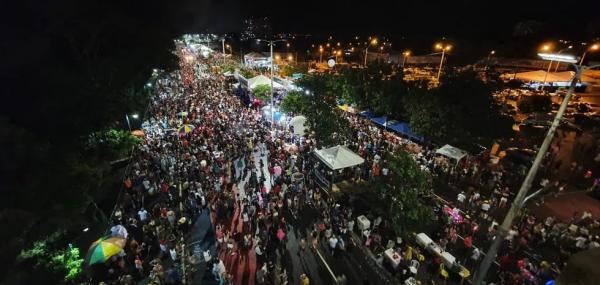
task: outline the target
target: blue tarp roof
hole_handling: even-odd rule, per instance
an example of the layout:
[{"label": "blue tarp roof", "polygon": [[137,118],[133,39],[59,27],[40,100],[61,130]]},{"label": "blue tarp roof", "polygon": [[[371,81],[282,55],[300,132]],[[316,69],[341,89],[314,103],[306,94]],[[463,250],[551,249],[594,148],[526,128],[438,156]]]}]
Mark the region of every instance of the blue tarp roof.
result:
[{"label": "blue tarp roof", "polygon": [[378,125],[383,126],[400,134],[408,137],[414,140],[423,141],[424,137],[416,134],[412,132],[408,123],[401,122],[394,120],[388,121],[386,116],[378,117],[373,113],[369,111],[364,111],[359,114],[369,119]]}]

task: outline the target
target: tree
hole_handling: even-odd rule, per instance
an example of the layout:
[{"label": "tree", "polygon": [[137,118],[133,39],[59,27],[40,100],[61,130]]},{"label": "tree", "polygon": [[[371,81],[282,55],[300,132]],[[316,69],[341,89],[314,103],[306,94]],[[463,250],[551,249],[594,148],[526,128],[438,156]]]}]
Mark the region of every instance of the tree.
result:
[{"label": "tree", "polygon": [[281,111],[292,114],[301,114],[307,111],[302,109],[310,105],[306,102],[307,98],[306,94],[304,94],[298,91],[290,91],[283,99],[280,105]]},{"label": "tree", "polygon": [[288,111],[300,113],[307,118],[307,125],[310,130],[314,132],[318,145],[323,146],[329,146],[346,142],[350,137],[350,130],[349,123],[343,115],[343,111],[337,108],[337,90],[333,75],[327,74],[314,74],[303,77],[296,84],[308,92],[303,93],[292,93],[290,99],[284,99],[283,108]]},{"label": "tree", "polygon": [[259,99],[263,101],[267,101],[270,100],[271,92],[271,86],[267,84],[261,84],[259,85],[258,85],[252,90],[254,95]]},{"label": "tree", "polygon": [[408,111],[407,118],[412,130],[418,134],[433,140],[443,141],[448,139],[455,132],[459,132],[456,125],[452,126],[450,117],[453,112],[448,107],[444,108],[440,98],[431,93],[423,87],[419,86],[413,86],[408,93],[404,101],[405,107]]},{"label": "tree", "polygon": [[385,181],[377,182],[376,188],[386,197],[390,204],[388,213],[397,234],[407,237],[414,232],[425,228],[433,216],[433,212],[431,208],[424,204],[420,197],[427,194],[431,191],[430,177],[424,172],[420,168],[412,157],[406,152],[401,150],[389,155],[385,159],[390,171],[389,176],[391,180]]},{"label": "tree", "polygon": [[294,74],[305,74],[309,71],[306,65],[287,64],[281,68],[280,73],[284,76],[290,77]]},{"label": "tree", "polygon": [[453,136],[453,140],[460,140],[464,137],[473,137],[476,139],[484,139],[488,140],[508,136],[512,131],[512,120],[500,112],[500,107],[492,97],[492,93],[496,85],[492,83],[484,83],[476,72],[470,69],[461,72],[457,72],[448,74],[441,79],[440,86],[433,93],[440,97],[442,106],[452,112],[449,117],[453,126],[457,126],[463,133]]},{"label": "tree", "polygon": [[373,61],[368,64],[367,69],[345,68],[341,69],[339,75],[334,81],[339,91],[339,96],[346,102],[357,105],[358,109],[363,109],[370,110],[381,115],[386,115],[398,119],[404,119],[405,111],[403,107],[402,100],[407,91],[403,78],[403,74],[401,70],[396,69],[390,64],[380,61]]},{"label": "tree", "polygon": [[[126,153],[129,147],[128,137],[106,131],[118,128],[126,113],[144,112],[149,93],[143,86],[148,82],[154,68],[169,70],[176,66],[173,41],[178,34],[180,20],[188,17],[179,13],[186,5],[169,5],[164,2],[151,0],[142,4],[121,2],[57,0],[50,3],[34,3],[28,0],[13,3],[12,10],[3,8],[1,18],[11,25],[0,25],[5,43],[0,54],[3,63],[0,67],[1,93],[9,95],[0,107],[0,143],[4,151],[0,159],[0,188],[3,198],[0,202],[0,222],[12,230],[2,232],[3,243],[0,247],[0,264],[11,265],[21,250],[59,229],[77,228],[74,232],[81,233],[81,224],[102,227],[95,219],[102,211],[97,203],[109,197],[112,205],[118,183],[109,162]],[[40,274],[31,274],[32,268],[4,266],[0,271],[0,281],[10,272],[10,276],[20,276],[22,284],[41,284],[30,280]],[[95,141],[95,137],[114,138],[107,142]],[[69,239],[76,235],[69,233]]]}]

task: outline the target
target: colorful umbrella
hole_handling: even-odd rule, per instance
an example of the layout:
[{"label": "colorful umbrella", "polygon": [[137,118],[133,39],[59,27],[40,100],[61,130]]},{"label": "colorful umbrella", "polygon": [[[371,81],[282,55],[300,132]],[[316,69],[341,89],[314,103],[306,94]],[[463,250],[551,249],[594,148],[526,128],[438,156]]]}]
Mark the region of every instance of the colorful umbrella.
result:
[{"label": "colorful umbrella", "polygon": [[192,125],[187,124],[182,126],[178,129],[178,133],[182,134],[186,134],[191,132],[193,131],[195,127]]},{"label": "colorful umbrella", "polygon": [[184,117],[188,115],[188,112],[182,111],[184,112],[180,112],[176,115],[182,116],[180,117]]},{"label": "colorful umbrella", "polygon": [[85,259],[88,265],[91,265],[104,262],[113,256],[119,253],[124,247],[126,243],[125,239],[118,237],[103,237],[94,242],[90,247],[87,254],[86,259]]}]

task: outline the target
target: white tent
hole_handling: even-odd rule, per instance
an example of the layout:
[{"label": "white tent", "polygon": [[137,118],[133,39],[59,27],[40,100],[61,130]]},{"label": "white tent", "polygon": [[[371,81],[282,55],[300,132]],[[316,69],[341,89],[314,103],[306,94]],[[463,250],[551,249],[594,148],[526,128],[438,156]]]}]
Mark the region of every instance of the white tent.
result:
[{"label": "white tent", "polygon": [[450,145],[447,144],[437,150],[436,153],[453,159],[457,161],[458,162],[459,161],[467,155],[467,152],[458,148],[454,147]]},{"label": "white tent", "polygon": [[295,117],[294,117],[289,121],[288,126],[293,126],[295,136],[296,135],[297,135],[301,136],[305,134],[306,127],[305,125],[306,121],[306,117],[302,116],[297,116]]},{"label": "white tent", "polygon": [[336,170],[350,167],[364,163],[364,159],[349,149],[345,146],[338,146],[333,147],[314,151],[317,157],[326,165],[332,170]]},{"label": "white tent", "polygon": [[[271,83],[271,79],[263,75],[259,75],[248,80],[248,87],[253,90],[256,86],[261,85],[269,85],[269,87]],[[275,81],[273,81],[273,88],[276,89],[281,89],[285,87]]]}]

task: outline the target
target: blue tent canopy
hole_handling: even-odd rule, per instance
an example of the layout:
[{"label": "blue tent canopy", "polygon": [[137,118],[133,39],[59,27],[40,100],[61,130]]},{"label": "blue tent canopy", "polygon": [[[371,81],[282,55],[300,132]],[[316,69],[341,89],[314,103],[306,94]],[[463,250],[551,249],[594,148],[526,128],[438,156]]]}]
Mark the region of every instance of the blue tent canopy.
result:
[{"label": "blue tent canopy", "polygon": [[416,134],[411,130],[409,125],[406,123],[397,123],[389,125],[386,127],[396,132],[406,136],[412,139],[423,142],[424,138],[424,137]]},{"label": "blue tent canopy", "polygon": [[387,116],[378,117],[373,113],[369,111],[363,111],[359,114],[369,119],[375,123],[407,137],[420,142],[424,141],[424,137],[416,134],[411,130],[408,123],[401,122],[394,120],[388,120]]},{"label": "blue tent canopy", "polygon": [[386,127],[385,126],[387,123],[387,117],[385,116],[381,117],[377,117],[371,118],[372,121],[377,124],[381,126],[382,126]]}]

